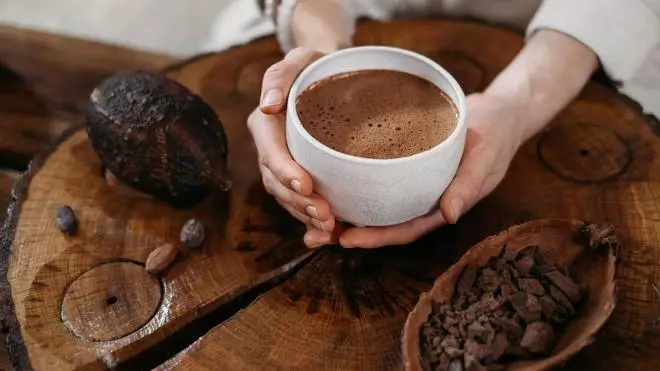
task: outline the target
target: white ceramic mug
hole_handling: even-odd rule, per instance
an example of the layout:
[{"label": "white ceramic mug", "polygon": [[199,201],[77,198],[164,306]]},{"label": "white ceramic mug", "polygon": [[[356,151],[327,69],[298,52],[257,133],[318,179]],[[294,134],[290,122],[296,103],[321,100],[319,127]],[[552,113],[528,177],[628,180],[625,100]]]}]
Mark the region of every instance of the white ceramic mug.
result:
[{"label": "white ceramic mug", "polygon": [[[289,93],[286,118],[286,132],[287,144],[292,156],[312,177],[314,184],[314,191],[329,202],[333,214],[337,219],[359,226],[386,226],[402,223],[426,214],[435,208],[442,194],[455,175],[463,153],[466,134],[466,103],[464,93],[455,79],[444,69],[430,59],[416,53],[398,48],[379,46],[366,46],[349,48],[326,55],[310,65],[298,76]],[[458,122],[456,128],[447,139],[431,149],[407,157],[388,159],[372,159],[353,156],[336,151],[315,139],[303,127],[297,114],[296,101],[300,93],[313,83],[335,74],[370,69],[380,69],[401,71],[421,77],[434,84],[450,97],[458,109]]]}]

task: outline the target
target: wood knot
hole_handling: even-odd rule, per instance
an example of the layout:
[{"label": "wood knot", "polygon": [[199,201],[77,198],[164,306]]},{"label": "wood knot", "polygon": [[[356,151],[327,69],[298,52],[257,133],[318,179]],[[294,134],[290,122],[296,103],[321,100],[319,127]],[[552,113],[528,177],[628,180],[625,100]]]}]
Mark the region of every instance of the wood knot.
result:
[{"label": "wood knot", "polygon": [[78,337],[92,341],[107,341],[117,339],[128,335],[136,331],[149,322],[158,309],[162,296],[162,290],[159,281],[146,273],[143,267],[139,264],[131,262],[111,262],[94,267],[79,277],[70,285],[63,298],[61,315],[64,325]]},{"label": "wood knot", "polygon": [[588,123],[568,123],[559,125],[542,135],[539,140],[537,149],[540,160],[551,170],[564,179],[577,183],[591,183],[603,181],[617,176],[623,172],[632,161],[632,155],[630,149],[617,134],[603,127]]}]

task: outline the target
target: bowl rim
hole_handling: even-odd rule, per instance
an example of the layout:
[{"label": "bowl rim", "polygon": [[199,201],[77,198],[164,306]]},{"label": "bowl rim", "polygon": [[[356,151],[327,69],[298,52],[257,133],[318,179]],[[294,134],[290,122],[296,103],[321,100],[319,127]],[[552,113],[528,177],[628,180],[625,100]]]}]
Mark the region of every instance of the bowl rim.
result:
[{"label": "bowl rim", "polygon": [[[327,54],[308,65],[295,79],[289,91],[287,99],[287,125],[291,124],[298,133],[308,142],[321,151],[330,156],[349,162],[373,166],[385,166],[394,164],[414,161],[431,156],[445,149],[461,139],[462,132],[466,130],[467,122],[467,102],[465,93],[454,76],[435,61],[419,53],[398,47],[374,45],[354,46]],[[455,105],[458,112],[458,117],[456,126],[450,135],[437,145],[424,151],[408,156],[395,158],[381,159],[362,157],[347,154],[333,149],[314,138],[303,126],[296,110],[296,101],[301,89],[302,82],[314,70],[322,65],[331,63],[336,59],[352,54],[372,53],[376,52],[402,55],[419,61],[426,64],[445,79],[458,98],[457,102],[450,98]],[[375,67],[373,69],[390,70],[392,69]]]}]

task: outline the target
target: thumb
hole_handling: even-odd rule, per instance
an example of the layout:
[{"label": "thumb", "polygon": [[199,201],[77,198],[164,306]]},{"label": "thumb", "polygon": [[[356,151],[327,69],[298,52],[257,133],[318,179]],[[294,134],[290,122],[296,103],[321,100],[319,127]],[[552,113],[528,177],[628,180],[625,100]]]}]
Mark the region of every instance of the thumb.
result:
[{"label": "thumb", "polygon": [[286,98],[293,82],[301,71],[315,60],[321,56],[320,53],[304,48],[300,47],[290,51],[280,62],[274,64],[267,69],[264,75],[262,83],[262,94],[260,104],[261,111],[266,114],[275,114],[281,112],[285,106]]},{"label": "thumb", "polygon": [[458,170],[450,185],[443,194],[440,201],[440,208],[443,215],[448,223],[455,224],[461,216],[479,201],[484,184],[490,171],[488,161],[478,157],[475,152],[466,152],[462,160]]}]

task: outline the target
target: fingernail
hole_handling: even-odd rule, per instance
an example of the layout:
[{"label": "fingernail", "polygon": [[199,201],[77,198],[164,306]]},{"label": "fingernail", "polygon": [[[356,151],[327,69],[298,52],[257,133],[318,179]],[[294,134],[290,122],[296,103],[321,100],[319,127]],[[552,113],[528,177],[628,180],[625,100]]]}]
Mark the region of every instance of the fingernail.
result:
[{"label": "fingernail", "polygon": [[319,218],[316,208],[313,206],[309,205],[305,207],[306,214],[315,219],[320,219],[320,216]]},{"label": "fingernail", "polygon": [[324,226],[322,222],[316,219],[312,219],[311,222],[314,227],[324,232],[325,232],[325,230]]},{"label": "fingernail", "polygon": [[302,192],[301,191],[301,182],[296,179],[295,179],[290,182],[290,184],[291,188],[298,193]]},{"label": "fingernail", "polygon": [[344,248],[348,249],[355,248],[355,245],[350,243],[350,241],[347,241],[346,238],[340,237],[338,243]]},{"label": "fingernail", "polygon": [[451,202],[450,207],[450,209],[452,214],[452,218],[451,219],[450,224],[455,224],[461,216],[461,214],[463,211],[463,204],[461,200],[459,199],[455,199]]},{"label": "fingernail", "polygon": [[264,106],[270,106],[277,105],[281,104],[283,96],[281,89],[275,88],[270,90],[265,93],[262,99],[261,105]]}]

